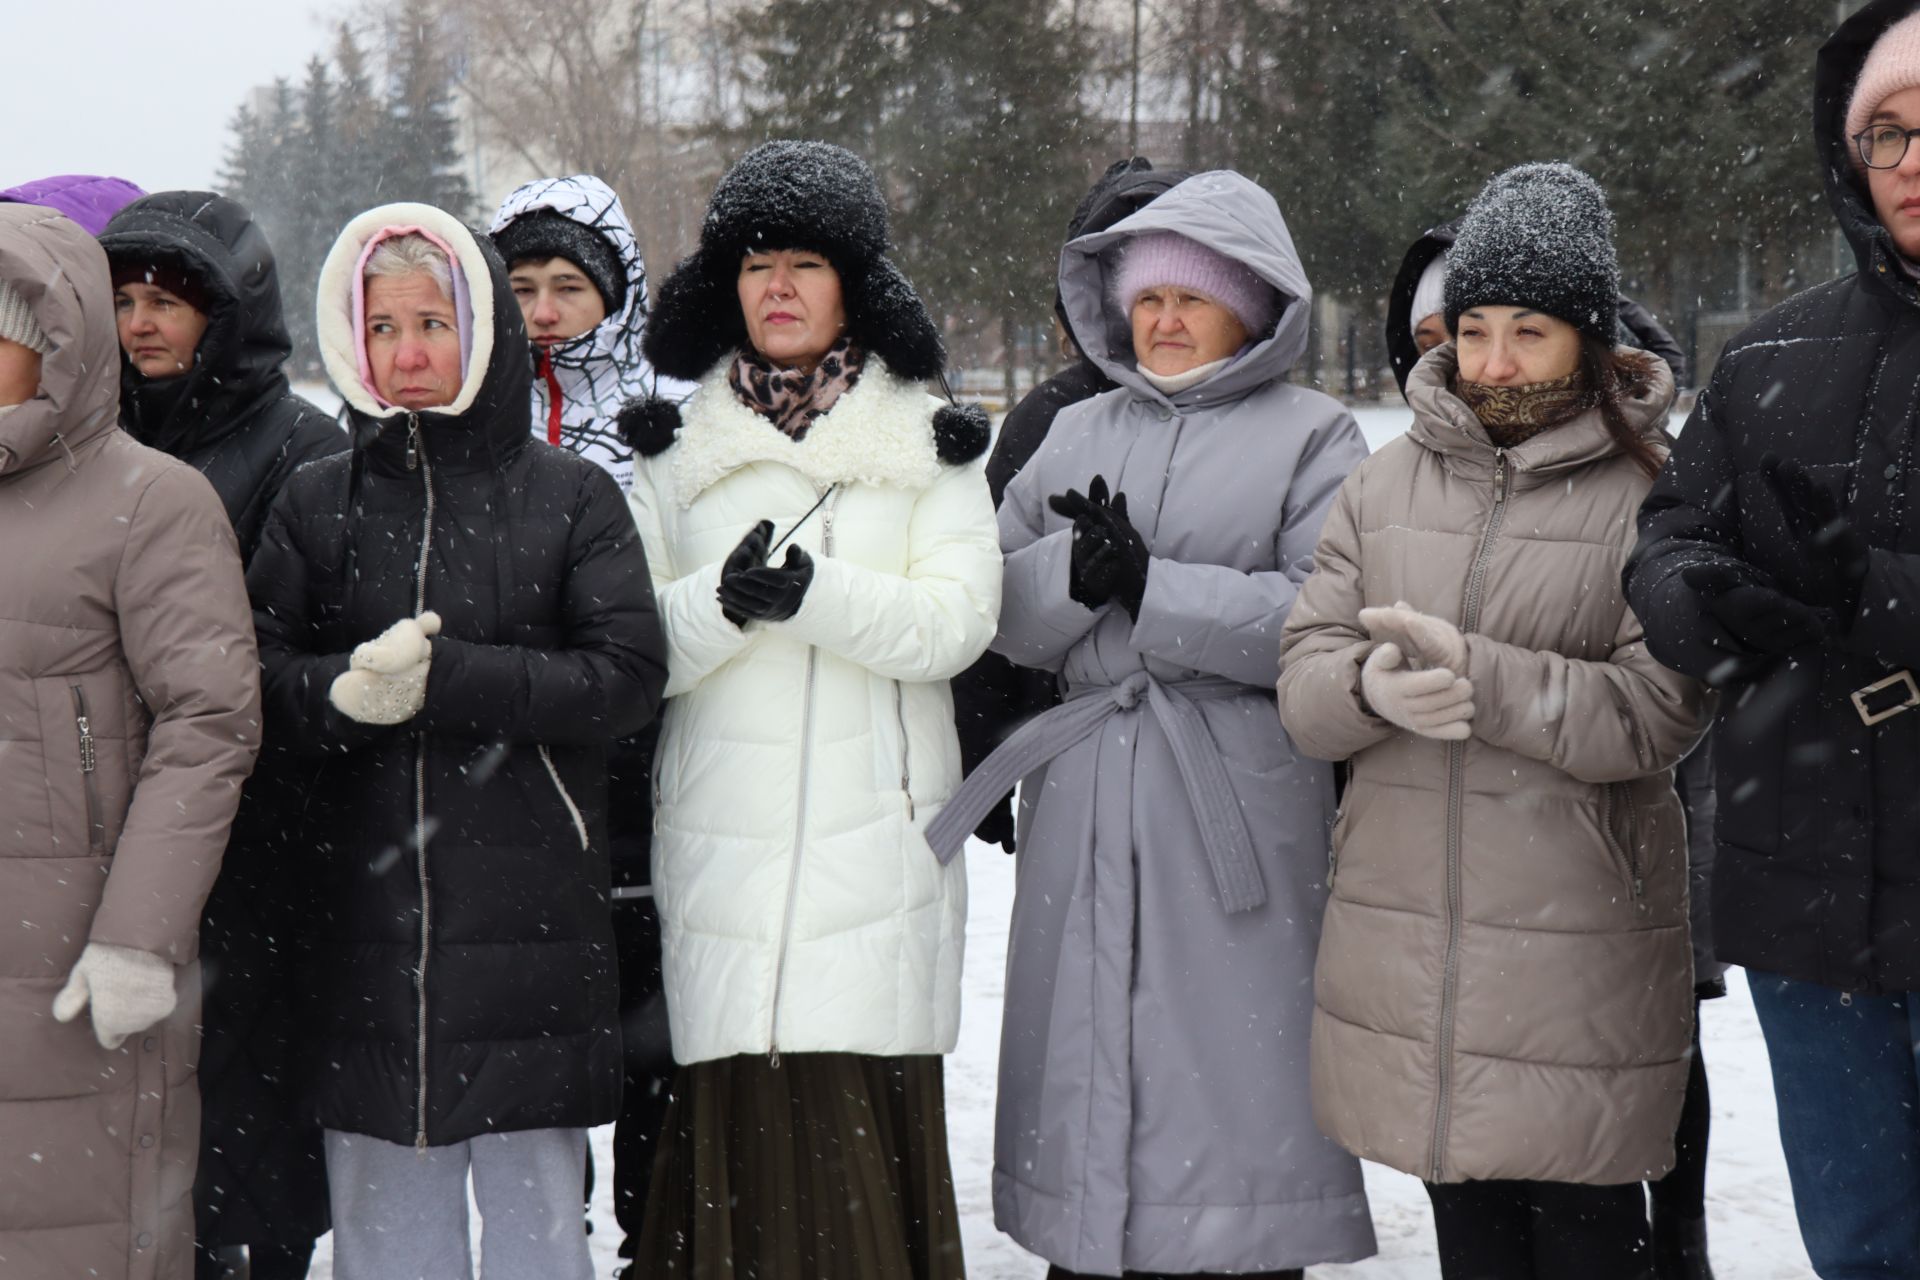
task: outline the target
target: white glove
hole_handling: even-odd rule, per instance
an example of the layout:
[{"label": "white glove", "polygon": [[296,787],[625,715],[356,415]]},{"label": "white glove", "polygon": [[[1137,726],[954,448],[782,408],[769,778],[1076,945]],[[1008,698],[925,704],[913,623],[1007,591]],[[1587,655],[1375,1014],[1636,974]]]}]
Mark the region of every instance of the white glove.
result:
[{"label": "white glove", "polygon": [[1416,669],[1444,668],[1457,676],[1468,676],[1469,651],[1465,637],[1453,624],[1438,617],[1419,612],[1402,600],[1390,608],[1380,607],[1361,609],[1359,620],[1374,641],[1396,645]]},{"label": "white glove", "polygon": [[93,1027],[98,1041],[107,1050],[117,1049],[128,1036],[145,1030],[171,1015],[176,1005],[174,966],[163,958],[138,949],[99,943],[88,943],[53,1004],[54,1018],[63,1023],[73,1021],[91,1002]]},{"label": "white glove", "polygon": [[350,669],[386,675],[402,675],[428,660],[431,654],[430,638],[439,634],[442,622],[437,612],[425,611],[416,618],[403,618],[373,640],[361,644],[354,649],[350,661]]},{"label": "white glove", "polygon": [[430,638],[440,632],[441,619],[430,610],[415,618],[401,619],[375,639],[358,645],[350,657],[350,669],[335,679],[329,690],[330,701],[341,713],[358,722],[390,726],[410,720],[424,704],[431,654]]},{"label": "white glove", "polygon": [[1405,669],[1403,654],[1397,645],[1388,642],[1375,649],[1361,669],[1361,689],[1364,700],[1374,713],[1399,727],[1430,739],[1459,742],[1471,736],[1470,721],[1474,713],[1471,682],[1444,668],[1417,671]]}]

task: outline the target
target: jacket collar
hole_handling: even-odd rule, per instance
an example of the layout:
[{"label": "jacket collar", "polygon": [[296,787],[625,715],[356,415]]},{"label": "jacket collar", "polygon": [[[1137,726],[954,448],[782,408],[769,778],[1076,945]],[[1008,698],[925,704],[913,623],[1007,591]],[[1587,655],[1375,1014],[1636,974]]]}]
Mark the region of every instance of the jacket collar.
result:
[{"label": "jacket collar", "polygon": [[[1447,343],[1424,356],[1409,375],[1405,393],[1416,417],[1408,435],[1419,445],[1441,456],[1450,469],[1469,475],[1490,475],[1499,451],[1474,413],[1450,388],[1458,367],[1454,343]],[[1507,461],[1521,477],[1542,477],[1568,471],[1614,456],[1621,451],[1596,407],[1503,452]],[[1673,377],[1663,362],[1657,362],[1648,380],[1622,399],[1621,408],[1628,423],[1646,437],[1666,447],[1665,423],[1675,396]]]},{"label": "jacket collar", "polygon": [[671,473],[676,499],[682,508],[690,507],[704,491],[729,474],[757,463],[778,463],[799,471],[821,489],[837,484],[863,483],[916,491],[931,487],[943,470],[931,424],[936,404],[921,385],[898,378],[878,355],[869,353],[860,379],[796,442],[740,401],[727,382],[732,359],[722,359],[705,375],[683,412],[684,425],[671,452]]}]

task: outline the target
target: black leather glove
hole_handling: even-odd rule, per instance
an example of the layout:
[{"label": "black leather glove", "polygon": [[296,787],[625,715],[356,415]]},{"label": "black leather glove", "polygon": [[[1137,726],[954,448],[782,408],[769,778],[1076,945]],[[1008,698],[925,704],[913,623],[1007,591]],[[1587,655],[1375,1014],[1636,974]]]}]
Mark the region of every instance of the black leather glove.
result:
[{"label": "black leather glove", "polygon": [[1103,476],[1095,475],[1085,496],[1073,490],[1049,498],[1051,509],[1074,521],[1069,588],[1070,597],[1092,610],[1118,600],[1136,622],[1141,608],[1151,559],[1146,543],[1128,517],[1126,494],[1116,494],[1109,501],[1108,488]]},{"label": "black leather glove", "polygon": [[1854,519],[1842,489],[1820,482],[1803,463],[1769,454],[1761,460],[1761,476],[1779,505],[1793,543],[1793,558],[1785,568],[1782,582],[1792,595],[1809,603],[1830,607],[1850,619],[1858,607],[1860,594],[1870,563],[1870,546]]},{"label": "black leather glove", "polygon": [[1683,581],[1701,596],[1709,614],[1750,654],[1778,657],[1819,644],[1830,635],[1827,619],[1821,612],[1731,566],[1723,564],[1701,564],[1682,570]]},{"label": "black leather glove", "polygon": [[[769,553],[769,544],[775,527],[771,520],[762,520],[753,527],[723,562],[722,575],[722,588],[729,577],[765,566]],[[748,618],[727,607],[723,589],[720,593],[723,615],[737,627],[743,627]]]},{"label": "black leather glove", "polygon": [[763,566],[749,569],[723,578],[719,591],[723,609],[748,619],[766,622],[783,621],[792,618],[800,608],[814,573],[813,559],[799,545],[789,545],[784,564],[778,568]]},{"label": "black leather glove", "polygon": [[1007,854],[1016,853],[1016,824],[1011,795],[1001,800],[975,828],[974,836],[987,844],[999,844]]}]

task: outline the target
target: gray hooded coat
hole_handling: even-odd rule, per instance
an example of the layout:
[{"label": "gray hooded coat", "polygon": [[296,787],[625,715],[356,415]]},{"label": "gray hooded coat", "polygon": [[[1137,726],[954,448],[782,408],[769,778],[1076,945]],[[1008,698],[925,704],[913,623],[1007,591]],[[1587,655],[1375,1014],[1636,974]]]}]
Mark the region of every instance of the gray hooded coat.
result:
[{"label": "gray hooded coat", "polygon": [[[1308,1038],[1334,791],[1331,767],[1298,756],[1281,727],[1272,695],[1282,631],[1336,490],[1367,451],[1354,421],[1335,400],[1281,381],[1306,347],[1310,288],[1279,210],[1269,194],[1236,173],[1197,174],[1109,231],[1072,241],[1062,253],[1061,291],[1074,328],[1117,389],[1062,410],[1044,446],[1011,484],[999,517],[1007,570],[997,652],[1062,676],[1065,704],[1031,722],[982,767],[928,835],[937,852],[957,844],[987,804],[1022,774],[1022,829],[1003,1030],[994,1181],[996,1224],[1030,1250],[1075,1272],[1246,1272],[1360,1259],[1374,1252],[1374,1236],[1358,1163],[1318,1133],[1310,1111]],[[1172,229],[1252,267],[1287,299],[1277,329],[1207,381],[1167,399],[1137,373],[1125,317],[1108,297],[1119,249],[1131,234]],[[1068,597],[1071,522],[1048,509],[1047,496],[1085,487],[1097,472],[1123,493],[1153,557],[1137,624],[1116,604],[1091,612]]]}]

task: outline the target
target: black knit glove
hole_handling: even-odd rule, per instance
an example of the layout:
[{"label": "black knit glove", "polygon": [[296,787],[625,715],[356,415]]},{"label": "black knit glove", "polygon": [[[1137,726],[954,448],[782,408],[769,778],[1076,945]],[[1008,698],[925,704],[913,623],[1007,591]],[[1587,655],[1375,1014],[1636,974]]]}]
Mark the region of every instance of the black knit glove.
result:
[{"label": "black knit glove", "polygon": [[1070,567],[1069,596],[1088,609],[1097,609],[1117,600],[1137,623],[1152,558],[1144,539],[1129,519],[1125,493],[1110,496],[1103,476],[1095,475],[1085,496],[1072,489],[1048,499],[1053,511],[1074,521]]},{"label": "black knit glove", "polygon": [[763,566],[751,569],[723,578],[719,592],[723,609],[748,619],[766,622],[782,621],[792,618],[800,608],[814,573],[813,559],[797,545],[789,545],[784,564],[778,568]]},{"label": "black knit glove", "polygon": [[765,566],[769,553],[769,544],[774,528],[772,520],[762,520],[753,527],[723,562],[721,590],[717,593],[720,597],[723,615],[737,627],[743,627],[748,617],[728,607],[725,597],[725,584],[728,579],[742,573]]},{"label": "black knit glove", "polygon": [[988,844],[999,844],[1005,852],[1011,854],[1016,851],[1016,824],[1011,795],[1002,799],[975,828],[974,837]]},{"label": "black knit glove", "polygon": [[1831,608],[1850,619],[1857,609],[1861,591],[1870,563],[1870,546],[1854,520],[1843,489],[1819,482],[1804,464],[1769,454],[1761,460],[1761,476],[1779,505],[1792,543],[1792,553],[1780,576],[1789,593],[1808,603]]},{"label": "black knit glove", "polygon": [[1823,613],[1758,580],[1755,576],[1725,564],[1701,564],[1683,570],[1682,580],[1700,596],[1708,612],[1749,655],[1778,657],[1817,645],[1828,637],[1829,625]]}]

